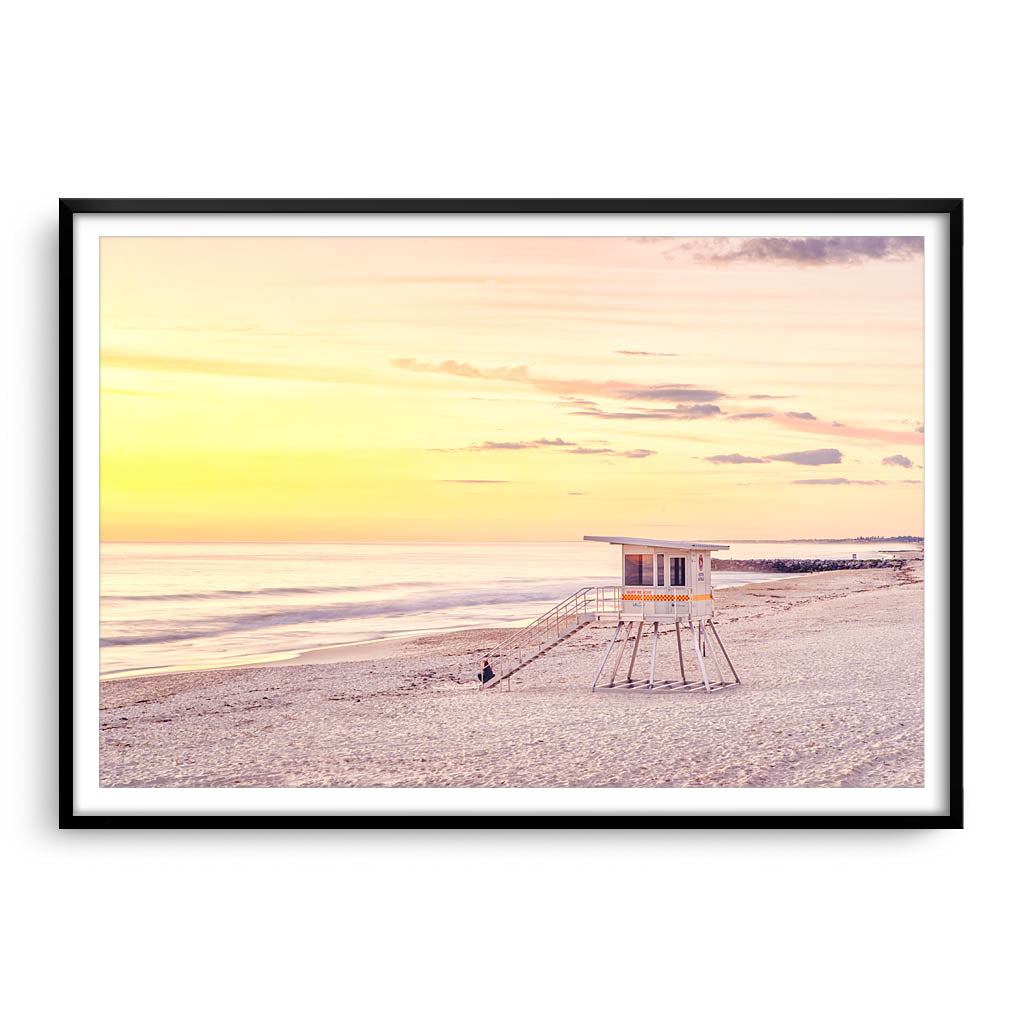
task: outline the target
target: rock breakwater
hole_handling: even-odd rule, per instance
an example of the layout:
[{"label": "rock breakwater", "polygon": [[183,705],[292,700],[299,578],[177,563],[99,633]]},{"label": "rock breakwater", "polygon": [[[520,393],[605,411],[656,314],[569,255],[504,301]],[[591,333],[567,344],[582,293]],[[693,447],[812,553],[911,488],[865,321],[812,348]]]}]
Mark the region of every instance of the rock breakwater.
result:
[{"label": "rock breakwater", "polygon": [[807,573],[854,569],[893,568],[902,568],[905,560],[896,558],[854,559],[844,560],[822,559],[794,559],[790,558],[770,559],[726,559],[712,558],[712,570],[735,571],[749,571],[779,573]]}]

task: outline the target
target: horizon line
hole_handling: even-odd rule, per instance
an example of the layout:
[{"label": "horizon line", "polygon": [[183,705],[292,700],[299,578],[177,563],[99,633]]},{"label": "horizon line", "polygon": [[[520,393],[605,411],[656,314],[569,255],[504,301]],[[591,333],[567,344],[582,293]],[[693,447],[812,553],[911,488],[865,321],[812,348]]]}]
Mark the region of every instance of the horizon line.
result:
[{"label": "horizon line", "polygon": [[[427,538],[393,540],[346,538],[325,538],[310,540],[299,540],[283,538],[271,538],[256,540],[132,538],[100,538],[100,544],[249,544],[414,544],[546,544],[583,542],[583,537],[573,539],[496,540],[478,539],[447,540]],[[863,535],[852,537],[737,538],[711,538],[726,543],[839,543],[873,541],[887,541],[924,542],[924,535],[907,534]]]}]

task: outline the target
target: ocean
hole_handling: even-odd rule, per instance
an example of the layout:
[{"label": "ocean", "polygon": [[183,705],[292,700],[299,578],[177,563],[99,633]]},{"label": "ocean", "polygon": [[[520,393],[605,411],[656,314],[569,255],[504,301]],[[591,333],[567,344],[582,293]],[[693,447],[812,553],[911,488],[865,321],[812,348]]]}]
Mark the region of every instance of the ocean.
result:
[{"label": "ocean", "polygon": [[[593,584],[614,585],[619,581],[618,548],[598,542],[548,543],[105,543],[101,545],[100,658],[102,677],[264,661],[320,647],[437,631],[525,624],[580,587]],[[808,542],[766,543],[732,542],[727,558],[872,558],[884,549],[917,547],[896,542],[870,546]],[[773,574],[714,572],[714,588],[780,578]]]}]

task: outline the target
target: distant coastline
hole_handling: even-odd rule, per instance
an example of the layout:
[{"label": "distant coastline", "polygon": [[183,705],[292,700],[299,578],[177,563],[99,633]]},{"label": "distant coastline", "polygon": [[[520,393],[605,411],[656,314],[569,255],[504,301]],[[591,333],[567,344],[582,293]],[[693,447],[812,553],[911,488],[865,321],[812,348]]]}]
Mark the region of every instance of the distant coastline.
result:
[{"label": "distant coastline", "polygon": [[813,543],[819,544],[834,543],[861,543],[859,544],[884,542],[923,543],[924,538],[920,536],[900,535],[902,536],[864,536],[840,538],[812,538],[774,539],[724,539],[723,543],[747,543],[770,544]]},{"label": "distant coastline", "polygon": [[[783,573],[804,573],[886,568],[900,569],[909,558],[901,558],[895,555],[882,559],[875,558],[855,559],[723,559],[713,558],[711,565],[713,570],[740,572]],[[920,553],[913,551],[896,553],[917,558]]]}]

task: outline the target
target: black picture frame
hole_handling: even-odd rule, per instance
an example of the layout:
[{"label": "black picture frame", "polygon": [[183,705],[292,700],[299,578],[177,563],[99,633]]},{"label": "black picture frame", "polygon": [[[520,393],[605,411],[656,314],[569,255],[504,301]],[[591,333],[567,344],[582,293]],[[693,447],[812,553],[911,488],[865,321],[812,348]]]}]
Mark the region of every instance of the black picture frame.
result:
[{"label": "black picture frame", "polygon": [[75,413],[72,382],[75,370],[74,301],[74,235],[76,214],[833,214],[932,214],[947,217],[949,250],[948,287],[949,492],[948,496],[949,550],[930,554],[949,561],[948,699],[948,798],[945,814],[708,815],[681,813],[514,815],[239,815],[77,814],[74,805],[74,680],[69,655],[75,636],[74,578],[64,574],[60,582],[59,763],[58,823],[60,828],[397,828],[773,828],[963,828],[963,566],[956,554],[963,546],[963,200],[958,198],[818,199],[570,199],[302,199],[272,198],[192,199],[68,198],[59,200],[60,508],[61,532],[71,527],[75,514],[72,486]]}]

